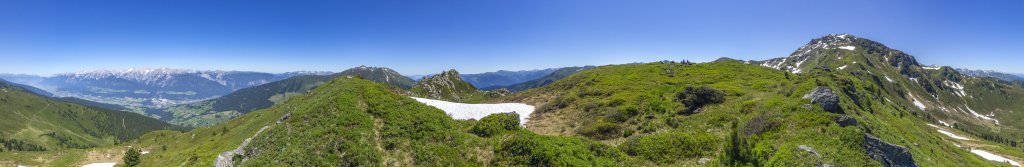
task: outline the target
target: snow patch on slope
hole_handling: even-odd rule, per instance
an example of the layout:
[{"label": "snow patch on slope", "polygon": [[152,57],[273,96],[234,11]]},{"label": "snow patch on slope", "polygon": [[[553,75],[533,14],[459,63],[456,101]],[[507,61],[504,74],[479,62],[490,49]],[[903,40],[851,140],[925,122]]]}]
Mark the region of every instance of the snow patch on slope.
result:
[{"label": "snow patch on slope", "polygon": [[454,119],[474,119],[478,120],[492,114],[513,112],[519,115],[521,124],[525,124],[528,120],[528,118],[535,108],[533,106],[520,103],[481,104],[471,104],[457,103],[431,99],[412,97],[412,98],[421,103],[441,109]]},{"label": "snow patch on slope", "polygon": [[972,149],[971,152],[984,158],[988,160],[1002,162],[1009,163],[1012,165],[1020,167],[1021,165],[1017,162],[1013,161],[1009,159],[992,153],[982,150],[976,150]]},{"label": "snow patch on slope", "polygon": [[927,107],[919,100],[912,94],[909,94],[914,105],[921,109],[921,110],[925,110]]},{"label": "snow patch on slope", "polygon": [[844,66],[841,66],[837,69],[842,70],[848,67],[847,65],[842,65]]},{"label": "snow patch on slope", "polygon": [[955,89],[958,91],[954,93],[962,97],[968,96],[967,95],[964,90],[964,88],[961,84],[947,80],[944,80],[943,83],[947,86]]},{"label": "snow patch on slope", "polygon": [[976,117],[986,120],[991,120],[995,122],[997,124],[999,124],[998,120],[996,120],[990,117],[976,112],[968,106],[966,104],[964,107],[973,115]]},{"label": "snow patch on slope", "polygon": [[962,140],[971,140],[968,138],[959,136],[950,132],[949,132],[942,130],[937,130],[938,132],[948,136],[955,139]]},{"label": "snow patch on slope", "polygon": [[960,140],[972,140],[970,139],[965,137],[959,136],[955,134],[944,130],[940,127],[936,125],[931,124],[927,124],[930,126],[934,128],[940,133],[955,139]]},{"label": "snow patch on slope", "polygon": [[837,48],[841,49],[850,50],[851,50],[851,51],[856,49],[856,47],[854,46],[841,46]]}]

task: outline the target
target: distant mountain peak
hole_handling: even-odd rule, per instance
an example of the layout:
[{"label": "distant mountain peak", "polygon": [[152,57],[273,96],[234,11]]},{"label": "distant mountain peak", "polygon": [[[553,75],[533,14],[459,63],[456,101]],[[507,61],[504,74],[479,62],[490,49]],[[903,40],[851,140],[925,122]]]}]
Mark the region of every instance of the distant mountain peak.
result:
[{"label": "distant mountain peak", "polygon": [[402,75],[396,71],[386,67],[373,67],[362,65],[346,70],[338,74],[350,76],[358,76],[363,78],[369,80],[377,82],[386,83],[390,85],[396,86],[403,89],[408,89],[414,86],[416,82],[408,77]]},{"label": "distant mountain peak", "polygon": [[435,99],[455,101],[461,101],[465,100],[474,94],[480,91],[474,86],[462,79],[458,71],[451,69],[439,74],[427,77],[419,81],[419,82],[411,91],[421,96]]},{"label": "distant mountain peak", "polygon": [[[909,69],[918,67],[922,67],[914,57],[895,49],[890,48],[878,42],[848,34],[829,34],[824,36],[810,40],[808,43],[802,46],[788,56],[761,61],[755,61],[751,62],[766,67],[798,73],[804,72],[808,64],[819,64],[823,61],[839,61],[844,58],[845,53],[854,53],[853,57],[861,55],[878,57],[882,61],[877,63],[889,64],[891,66],[898,68],[901,72],[905,72]],[[810,60],[818,63],[809,63]]]}]

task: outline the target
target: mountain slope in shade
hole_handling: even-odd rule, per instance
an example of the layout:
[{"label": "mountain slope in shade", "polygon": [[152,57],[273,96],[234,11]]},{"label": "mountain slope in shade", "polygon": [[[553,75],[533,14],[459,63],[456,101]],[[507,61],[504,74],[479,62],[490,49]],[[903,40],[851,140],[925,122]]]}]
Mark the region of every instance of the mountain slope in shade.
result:
[{"label": "mountain slope in shade", "polygon": [[171,107],[164,111],[174,115],[166,120],[173,124],[191,127],[198,127],[210,125],[226,121],[252,111],[270,107],[290,97],[302,94],[336,77],[349,76],[356,76],[377,82],[384,83],[399,88],[409,88],[414,82],[410,79],[388,68],[361,66],[330,75],[312,75],[298,76],[240,90],[224,96],[208,100]]},{"label": "mountain slope in shade", "polygon": [[483,88],[499,86],[504,86],[526,82],[532,80],[546,76],[558,69],[556,68],[551,68],[547,69],[532,70],[512,71],[501,70],[494,72],[490,72],[475,74],[461,74],[461,78],[465,81],[479,88]]},{"label": "mountain slope in shade", "polygon": [[595,68],[595,66],[585,66],[583,67],[568,67],[560,68],[556,70],[545,76],[524,82],[505,86],[500,86],[486,87],[482,90],[491,90],[506,89],[512,91],[520,91],[529,89],[542,87],[552,83],[568,76],[584,70]]},{"label": "mountain slope in shade", "polygon": [[[0,152],[7,151],[35,151],[29,148],[52,150],[60,150],[70,148],[86,148],[100,146],[105,146],[133,139],[149,131],[168,129],[180,129],[179,127],[167,124],[157,120],[137,114],[94,107],[90,107],[54,100],[31,93],[24,89],[4,81],[0,81],[0,137],[5,145],[0,145]],[[15,141],[21,144],[10,145]]]}]

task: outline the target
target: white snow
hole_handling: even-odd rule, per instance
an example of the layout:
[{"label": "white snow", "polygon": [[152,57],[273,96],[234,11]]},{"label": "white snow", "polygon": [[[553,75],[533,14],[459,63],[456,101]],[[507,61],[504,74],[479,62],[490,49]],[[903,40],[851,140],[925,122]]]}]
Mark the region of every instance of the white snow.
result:
[{"label": "white snow", "polygon": [[936,70],[940,69],[940,67],[924,66],[921,68],[928,70]]},{"label": "white snow", "polygon": [[844,66],[841,66],[837,69],[842,70],[848,67],[847,65],[842,65]]},{"label": "white snow", "polygon": [[973,110],[967,106],[965,104],[966,109],[973,115],[979,118],[986,120],[990,120],[995,121],[996,124],[998,124],[998,120],[996,120],[992,118],[978,113]]},{"label": "white snow", "polygon": [[413,99],[424,104],[435,107],[444,111],[450,116],[455,119],[476,119],[478,120],[484,117],[492,114],[513,112],[519,115],[521,124],[525,124],[528,119],[527,119],[534,110],[534,106],[520,103],[481,104],[469,104],[449,102],[445,101],[412,97]]},{"label": "white snow", "polygon": [[964,90],[964,88],[961,84],[947,80],[943,80],[945,81],[943,83],[947,86],[948,86],[957,90],[958,91],[954,93],[962,97],[968,96],[967,95]]},{"label": "white snow", "polygon": [[937,130],[938,132],[948,136],[955,139],[962,140],[971,140],[968,138],[959,136],[950,132],[945,131],[940,129],[941,130]]},{"label": "white snow", "polygon": [[837,48],[841,49],[850,50],[851,50],[851,51],[856,49],[856,47],[854,46],[841,46]]},{"label": "white snow", "polygon": [[82,167],[114,167],[116,164],[116,162],[109,162],[107,163],[94,163],[85,165]]},{"label": "white snow", "polygon": [[150,153],[149,151],[141,151],[140,154],[142,154],[142,155]]},{"label": "white snow", "polygon": [[921,101],[916,99],[916,98],[913,94],[909,94],[909,97],[910,95],[912,102],[913,100],[913,104],[922,110],[925,110],[927,108]]},{"label": "white snow", "polygon": [[801,73],[802,69],[800,69],[802,64],[810,58],[806,58],[802,60],[801,60],[795,64],[795,68],[797,68],[793,70],[793,73]]},{"label": "white snow", "polygon": [[976,150],[972,149],[971,152],[984,158],[988,160],[1002,162],[1010,163],[1011,165],[1018,166],[1022,166],[1017,162],[1013,161],[1009,159],[992,153],[982,150]]},{"label": "white snow", "polygon": [[885,78],[888,82],[894,82],[890,77],[886,75]]},{"label": "white snow", "polygon": [[943,126],[952,127],[951,125],[946,122],[942,121],[943,120],[938,120],[939,123],[945,125]]}]

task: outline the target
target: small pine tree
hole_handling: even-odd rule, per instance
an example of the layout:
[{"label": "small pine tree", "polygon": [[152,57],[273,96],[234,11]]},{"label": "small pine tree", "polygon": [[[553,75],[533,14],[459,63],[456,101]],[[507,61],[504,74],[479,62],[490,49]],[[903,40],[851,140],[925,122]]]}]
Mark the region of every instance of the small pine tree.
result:
[{"label": "small pine tree", "polygon": [[138,165],[140,162],[140,150],[136,148],[130,148],[126,151],[125,155],[123,159],[125,166],[132,167]]}]

